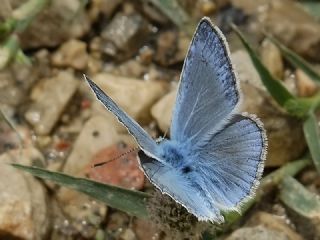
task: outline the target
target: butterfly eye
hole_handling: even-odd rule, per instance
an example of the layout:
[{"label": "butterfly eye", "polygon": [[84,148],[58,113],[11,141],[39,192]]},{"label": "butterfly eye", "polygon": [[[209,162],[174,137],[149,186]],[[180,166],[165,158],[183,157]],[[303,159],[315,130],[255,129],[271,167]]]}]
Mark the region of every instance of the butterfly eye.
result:
[{"label": "butterfly eye", "polygon": [[190,166],[186,166],[182,168],[182,172],[184,173],[188,173],[192,171],[192,168]]}]

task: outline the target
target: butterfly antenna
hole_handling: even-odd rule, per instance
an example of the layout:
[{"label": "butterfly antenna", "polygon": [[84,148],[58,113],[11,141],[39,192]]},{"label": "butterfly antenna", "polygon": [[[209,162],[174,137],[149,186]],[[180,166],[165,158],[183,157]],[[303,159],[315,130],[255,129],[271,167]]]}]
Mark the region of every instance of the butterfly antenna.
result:
[{"label": "butterfly antenna", "polygon": [[110,159],[110,160],[98,163],[92,165],[92,168],[99,167],[111,162],[120,158],[132,152],[139,150],[139,147],[134,147],[136,148],[133,148],[124,153],[121,154],[114,158]]}]

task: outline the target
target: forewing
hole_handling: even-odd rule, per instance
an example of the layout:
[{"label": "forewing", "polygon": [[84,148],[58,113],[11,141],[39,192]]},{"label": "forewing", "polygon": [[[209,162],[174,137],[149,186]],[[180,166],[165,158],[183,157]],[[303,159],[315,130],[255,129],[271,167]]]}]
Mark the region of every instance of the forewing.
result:
[{"label": "forewing", "polygon": [[185,207],[188,211],[194,215],[200,220],[208,220],[221,223],[223,222],[223,218],[220,213],[218,206],[215,205],[215,202],[208,198],[204,195],[202,190],[193,179],[183,174],[177,170],[169,166],[164,165],[164,164],[149,157],[140,150],[139,155],[140,163],[146,175],[151,182],[163,193],[167,194],[176,201]]},{"label": "forewing", "polygon": [[[246,114],[241,115],[237,114],[230,121],[223,129],[213,135],[209,141],[204,145],[200,147],[199,154],[199,160],[195,163],[197,168],[202,172],[202,176],[204,180],[206,189],[212,195],[219,194],[219,203],[227,207],[226,209],[232,209],[239,210],[239,206],[246,199],[252,196],[260,180],[263,171],[267,148],[267,141],[265,132],[261,122],[255,116]],[[218,193],[215,189],[219,189]]]},{"label": "forewing", "polygon": [[184,64],[175,106],[173,113],[171,129],[171,138],[179,142],[185,142],[189,140],[192,144],[196,144],[206,137],[206,133],[212,133],[220,128],[228,117],[236,108],[239,102],[240,96],[238,83],[230,60],[228,46],[223,35],[218,28],[214,27],[208,18],[203,18],[200,22],[195,33],[186,58]]},{"label": "forewing", "polygon": [[99,101],[110,111],[115,115],[118,119],[127,129],[130,133],[136,140],[141,149],[149,156],[159,160],[157,152],[158,150],[158,146],[156,143],[139,124],[124,112],[117,104],[98,87],[94,82],[85,76],[85,78],[89,84],[90,88],[92,89],[96,96]]}]

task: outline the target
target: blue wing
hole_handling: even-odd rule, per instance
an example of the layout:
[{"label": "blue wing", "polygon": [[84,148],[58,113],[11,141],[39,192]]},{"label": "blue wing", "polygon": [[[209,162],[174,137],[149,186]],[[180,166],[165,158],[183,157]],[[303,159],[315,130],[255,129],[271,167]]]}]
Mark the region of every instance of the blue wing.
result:
[{"label": "blue wing", "polygon": [[115,115],[118,119],[127,129],[130,133],[136,140],[141,149],[149,156],[154,158],[159,159],[157,152],[158,150],[158,146],[156,143],[139,124],[135,121],[129,116],[108,96],[91,80],[85,76],[84,76],[93,92],[94,92],[98,100],[110,111]]},{"label": "blue wing", "polygon": [[261,177],[266,153],[267,144],[264,130],[260,122],[253,117],[241,115],[236,115],[219,131],[210,137],[211,139],[201,146],[194,153],[190,162],[193,170],[186,173],[179,169],[170,167],[145,156],[139,154],[141,164],[150,181],[162,191],[166,193],[186,207],[188,211],[197,216],[199,220],[208,220],[216,222],[222,222],[223,218],[221,214],[221,210],[239,210],[239,206],[244,200],[252,195]]},{"label": "blue wing", "polygon": [[225,125],[223,129],[214,134],[204,145],[199,147],[198,152],[199,159],[196,164],[201,170],[206,186],[208,192],[219,195],[219,202],[224,205],[228,209],[232,209],[239,210],[239,205],[246,199],[251,197],[261,178],[263,171],[267,148],[267,138],[262,123],[253,115],[244,114],[238,114],[233,116],[231,120]]},{"label": "blue wing", "polygon": [[192,145],[199,143],[205,138],[207,133],[211,133],[220,129],[227,119],[238,105],[240,97],[238,83],[232,66],[229,57],[228,45],[219,29],[213,26],[208,18],[202,19],[197,28],[185,60],[180,82],[175,108],[173,112],[171,127],[171,139],[181,142],[190,141]]},{"label": "blue wing", "polygon": [[219,208],[212,199],[207,198],[206,195],[202,194],[201,186],[196,185],[199,183],[192,179],[185,176],[177,169],[166,165],[149,157],[142,151],[140,151],[139,154],[140,163],[146,175],[151,182],[163,193],[167,194],[177,202],[184,206],[188,211],[194,215],[200,220],[210,220],[215,222],[222,223],[223,222],[223,218],[220,213]]}]

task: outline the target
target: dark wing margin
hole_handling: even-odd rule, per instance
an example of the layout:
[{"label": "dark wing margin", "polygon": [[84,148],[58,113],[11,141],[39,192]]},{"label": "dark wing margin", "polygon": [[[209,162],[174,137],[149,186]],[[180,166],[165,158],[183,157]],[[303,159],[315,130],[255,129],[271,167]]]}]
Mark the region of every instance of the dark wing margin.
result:
[{"label": "dark wing margin", "polygon": [[212,25],[211,21],[207,18],[203,18],[200,22],[197,28],[187,54],[181,76],[180,83],[172,118],[171,129],[171,138],[181,143],[189,141],[193,145],[198,143],[205,139],[207,134],[211,134],[220,129],[224,122],[236,111],[240,101],[240,95],[239,84],[233,67],[230,60],[230,55],[227,43],[224,36],[218,28]]}]

